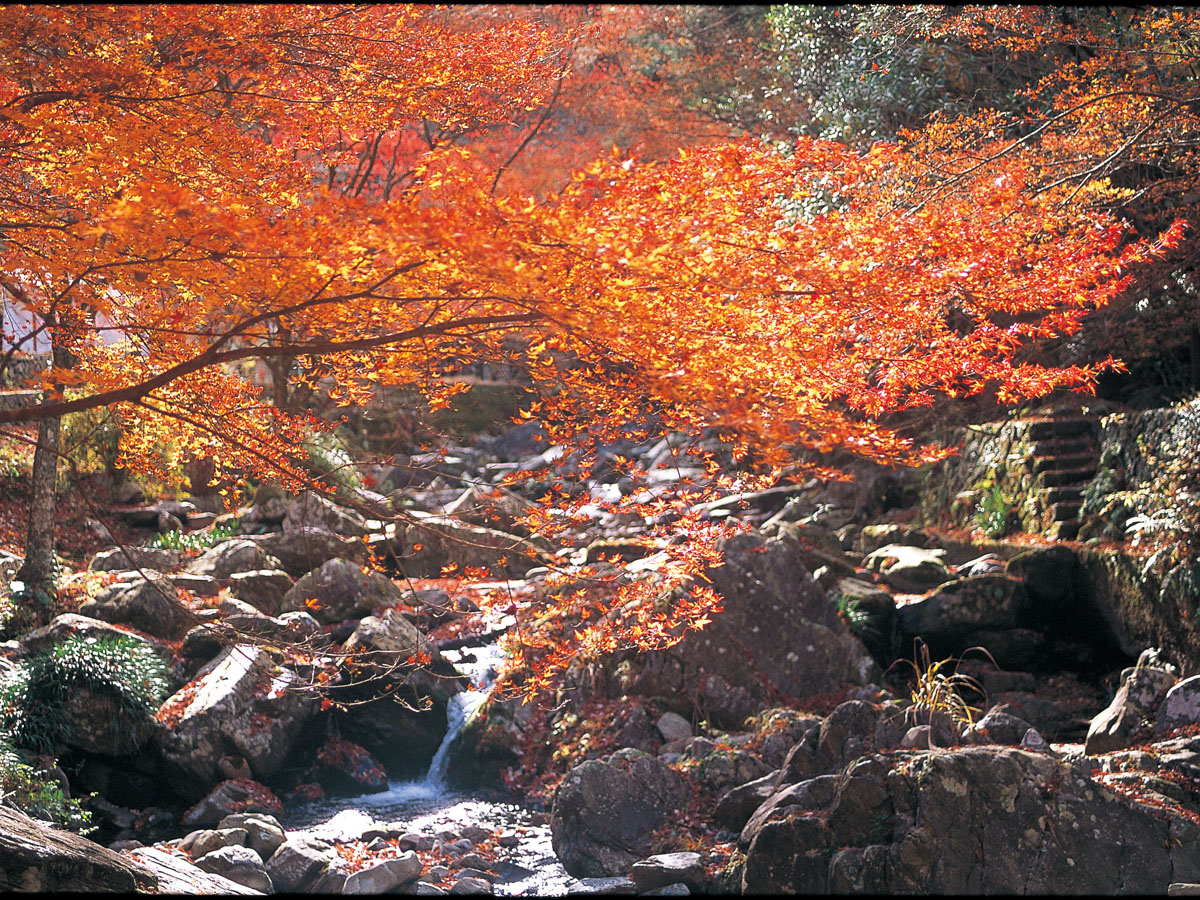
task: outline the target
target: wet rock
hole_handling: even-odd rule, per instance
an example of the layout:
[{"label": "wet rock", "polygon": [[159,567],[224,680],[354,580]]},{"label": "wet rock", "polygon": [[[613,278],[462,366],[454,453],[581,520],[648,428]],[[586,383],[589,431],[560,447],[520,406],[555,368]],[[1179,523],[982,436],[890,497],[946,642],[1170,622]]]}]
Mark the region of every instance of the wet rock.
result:
[{"label": "wet rock", "polygon": [[482,785],[495,785],[500,782],[500,771],[520,761],[522,740],[533,723],[534,711],[533,704],[523,704],[518,697],[501,701],[493,694],[474,711],[451,743],[447,753],[447,778],[451,786],[460,789],[476,788]]},{"label": "wet rock", "polygon": [[1143,723],[1151,718],[1161,698],[1176,681],[1175,673],[1149,665],[1130,669],[1111,704],[1091,721],[1085,744],[1085,753],[1092,755],[1123,749],[1131,745],[1133,736]]},{"label": "wet rock", "polygon": [[331,559],[299,579],[282,598],[280,606],[281,611],[308,610],[321,624],[331,624],[369,614],[380,606],[393,606],[403,601],[403,592],[387,577],[377,572],[364,572],[361,565],[346,559]]},{"label": "wet rock", "polygon": [[222,782],[183,815],[181,822],[185,827],[194,827],[198,825],[216,825],[230,815],[242,812],[256,812],[274,815],[282,813],[282,805],[272,792],[265,786],[249,779],[230,779]]},{"label": "wet rock", "polygon": [[230,578],[234,573],[279,569],[280,565],[279,561],[265,552],[257,543],[248,539],[227,540],[210,548],[186,566],[186,571],[192,574],[203,575],[218,579]]},{"label": "wet rock", "polygon": [[269,778],[279,770],[306,722],[316,710],[315,698],[299,689],[299,677],[286,668],[276,666],[267,651],[247,644],[229,647],[203,669],[200,677],[167,700],[156,717],[167,725],[159,741],[163,759],[167,763],[178,790],[186,795],[197,796],[220,777],[219,760],[232,750],[245,758],[257,779]]},{"label": "wet rock", "polygon": [[[343,695],[356,703],[338,718],[343,735],[364,747],[396,777],[417,777],[425,771],[445,734],[447,701],[467,686],[467,679],[426,642],[420,632],[398,612],[390,608],[381,615],[364,617],[342,646],[352,657],[342,667],[352,681],[365,680],[361,695],[351,686]],[[390,691],[387,697],[377,696],[383,687]],[[418,658],[426,661],[418,666]]]},{"label": "wet rock", "polygon": [[621,751],[605,760],[589,760],[571,770],[556,791],[551,816],[552,845],[564,868],[575,877],[601,877],[621,874],[645,854],[638,852],[643,841],[664,818],[686,802],[688,791],[682,777],[656,758],[633,751]]},{"label": "wet rock", "polygon": [[701,857],[699,853],[691,852],[676,852],[651,856],[634,864],[630,872],[630,877],[640,894],[675,884],[685,884],[693,893],[703,893],[705,886],[705,876]]},{"label": "wet rock", "polygon": [[889,544],[870,553],[863,560],[863,566],[870,571],[878,573],[889,587],[903,593],[923,593],[951,579],[951,575],[943,560],[946,551],[939,549],[924,549],[897,544]]},{"label": "wet rock", "polygon": [[277,891],[281,893],[301,891],[308,887],[318,875],[337,855],[331,843],[306,835],[294,835],[286,840],[266,862],[265,867]]},{"label": "wet rock", "polygon": [[284,596],[294,583],[293,579],[284,571],[267,569],[233,573],[230,577],[230,589],[234,596],[268,615],[277,615],[281,610],[281,603]]},{"label": "wet rock", "polygon": [[0,805],[0,890],[18,892],[52,892],[75,893],[103,891],[132,893],[139,889],[151,889],[158,883],[156,878],[117,853],[70,832],[51,829],[18,811]]},{"label": "wet rock", "polygon": [[632,895],[637,893],[637,887],[630,878],[622,876],[599,878],[583,878],[569,887],[567,892],[569,896],[582,895],[608,896],[615,895]]},{"label": "wet rock", "polygon": [[178,601],[175,588],[167,578],[157,573],[147,572],[148,578],[138,577],[125,582],[120,582],[103,587],[93,599],[82,604],[79,609],[81,615],[116,624],[125,624],[154,636],[170,640],[180,639],[196,622],[195,615]]},{"label": "wet rock", "polygon": [[182,551],[160,548],[130,547],[112,549],[98,552],[92,559],[88,566],[89,571],[102,572],[142,569],[149,569],[163,572],[179,566],[185,560]]},{"label": "wet rock", "polygon": [[416,854],[410,851],[399,856],[364,868],[347,876],[342,889],[342,894],[379,894],[387,892],[400,885],[417,879],[421,873],[423,866]]},{"label": "wet rock", "polygon": [[169,853],[157,847],[145,847],[132,850],[126,854],[130,860],[149,872],[157,879],[157,889],[159,893],[166,895],[209,894],[214,895],[256,895],[260,892],[219,875],[205,871],[183,857]]},{"label": "wet rock", "polygon": [[281,568],[293,577],[300,578],[332,559],[341,559],[361,562],[365,560],[366,552],[363,541],[337,535],[327,530],[311,527],[306,527],[289,533],[277,532],[248,538],[264,552],[279,561],[277,566],[255,566],[245,570],[268,568]]},{"label": "wet rock", "polygon": [[317,779],[327,793],[336,794],[354,795],[379,792],[387,789],[388,781],[387,774],[365,749],[340,737],[330,736],[324,742],[317,754]]},{"label": "wet rock", "polygon": [[263,865],[262,860],[257,853],[247,847],[231,845],[210,852],[195,860],[196,867],[204,871],[212,873],[263,893],[271,893],[273,889],[272,882]]}]

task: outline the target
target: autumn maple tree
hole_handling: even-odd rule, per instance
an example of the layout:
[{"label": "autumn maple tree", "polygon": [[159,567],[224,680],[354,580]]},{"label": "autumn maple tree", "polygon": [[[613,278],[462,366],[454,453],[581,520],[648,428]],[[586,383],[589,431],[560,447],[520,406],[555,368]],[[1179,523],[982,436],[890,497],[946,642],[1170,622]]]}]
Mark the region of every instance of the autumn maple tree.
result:
[{"label": "autumn maple tree", "polygon": [[[993,392],[1004,402],[1089,384],[1109,362],[1050,367],[1021,359],[1023,346],[1076,331],[1085,315],[1122,295],[1130,270],[1179,240],[1177,226],[1156,243],[1139,239],[1103,208],[1072,205],[1075,185],[1043,185],[1018,154],[998,154],[984,166],[886,143],[861,151],[810,138],[783,149],[746,137],[717,140],[710,127],[665,159],[641,161],[625,151],[579,160],[564,185],[515,175],[536,170],[536,153],[581,114],[588,83],[573,83],[581,32],[499,12],[456,15],[429,7],[270,6],[7,7],[0,11],[0,171],[5,291],[55,347],[39,404],[0,411],[0,426],[41,423],[40,449],[53,453],[52,422],[69,412],[106,407],[123,423],[122,466],[153,472],[156,445],[168,436],[190,456],[213,458],[219,471],[277,476],[293,489],[308,481],[295,449],[316,420],[292,403],[272,404],[228,368],[241,359],[287,360],[275,371],[348,404],[366,402],[380,385],[416,386],[437,406],[462,386],[445,379],[470,358],[521,364],[539,398],[533,409],[556,441],[578,447],[601,443],[630,421],[651,421],[665,433],[718,429],[738,452],[752,449],[767,478],[803,453],[842,449],[875,461],[916,463],[942,453],[887,424],[887,416],[934,400]],[[658,647],[706,621],[719,602],[700,585],[661,598],[714,562],[722,529],[682,502],[658,497],[648,512],[692,541],[663,548],[662,580],[624,579],[566,639],[598,653],[626,641]],[[25,579],[48,581],[46,539],[31,531]],[[571,499],[550,495],[566,516],[539,507],[529,522],[552,534],[570,519]],[[709,490],[746,487],[711,464]],[[570,650],[558,645],[541,656],[547,672],[564,665]],[[9,337],[10,351],[34,346],[29,330]]]}]

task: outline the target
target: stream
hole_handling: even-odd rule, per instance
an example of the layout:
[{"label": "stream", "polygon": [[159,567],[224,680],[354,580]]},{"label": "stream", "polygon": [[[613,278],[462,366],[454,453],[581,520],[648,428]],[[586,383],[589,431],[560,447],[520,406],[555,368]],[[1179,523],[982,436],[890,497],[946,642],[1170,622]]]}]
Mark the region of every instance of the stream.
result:
[{"label": "stream", "polygon": [[490,690],[501,655],[498,644],[494,643],[464,651],[443,653],[478,689],[467,690],[451,698],[447,708],[448,730],[424,778],[414,781],[392,781],[386,791],[355,796],[323,799],[289,809],[280,819],[286,829],[334,841],[357,840],[368,828],[402,824],[403,830],[432,835],[443,830],[459,830],[471,824],[520,837],[515,847],[499,849],[495,870],[502,878],[493,885],[495,893],[502,896],[561,896],[575,880],[566,873],[552,850],[549,825],[536,823],[534,814],[517,804],[486,799],[470,792],[450,790],[446,785],[447,754],[452,741]]}]

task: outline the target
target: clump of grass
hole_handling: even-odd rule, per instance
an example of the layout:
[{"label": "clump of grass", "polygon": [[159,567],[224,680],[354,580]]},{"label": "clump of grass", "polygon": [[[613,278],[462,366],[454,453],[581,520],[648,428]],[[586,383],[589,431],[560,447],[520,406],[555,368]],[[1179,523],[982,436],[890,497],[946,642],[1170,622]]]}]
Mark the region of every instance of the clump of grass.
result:
[{"label": "clump of grass", "polygon": [[915,661],[901,660],[913,669],[916,681],[911,691],[910,714],[918,717],[925,712],[924,718],[930,719],[939,714],[948,717],[958,728],[969,728],[982,708],[970,704],[962,695],[964,691],[976,694],[986,702],[986,693],[978,681],[970,676],[953,671],[960,660],[952,657],[937,661],[932,661],[928,646],[921,642],[918,648]]},{"label": "clump of grass", "polygon": [[167,666],[152,649],[134,638],[73,636],[46,651],[21,661],[16,672],[0,685],[0,731],[17,747],[40,753],[55,753],[63,746],[72,726],[65,713],[65,705],[72,692],[84,689],[111,697],[115,703],[117,712],[112,721],[115,742],[120,735],[117,730],[129,723],[139,723],[150,718],[170,692],[170,680]]}]

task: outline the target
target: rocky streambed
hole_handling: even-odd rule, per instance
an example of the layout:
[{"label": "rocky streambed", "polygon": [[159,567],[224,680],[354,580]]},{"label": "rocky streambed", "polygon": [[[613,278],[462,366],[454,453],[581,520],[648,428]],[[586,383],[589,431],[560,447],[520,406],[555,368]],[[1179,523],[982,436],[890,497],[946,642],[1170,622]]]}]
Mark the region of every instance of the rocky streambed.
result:
[{"label": "rocky streambed", "polygon": [[[8,678],[24,678],[45,652],[119,640],[162,661],[171,690],[148,715],[118,703],[102,680],[76,682],[53,755],[69,791],[86,796],[97,828],[90,841],[3,809],[0,884],[34,890],[133,889],[186,893],[299,892],[548,895],[570,893],[1153,893],[1200,880],[1200,688],[1195,657],[1174,646],[1155,654],[1152,610],[1095,558],[1104,550],[1065,541],[984,542],[918,525],[913,491],[883,475],[874,488],[812,483],[733,497],[704,508],[706,516],[741,518],[748,530],[726,540],[711,578],[725,611],[672,648],[574,661],[555,696],[533,705],[487,689],[500,660],[494,644],[524,603],[572,586],[550,576],[548,552],[516,524],[526,499],[498,485],[505,471],[550,460],[514,438],[436,455],[433,475],[415,483],[411,465],[377,476],[396,485],[412,523],[401,528],[336,507],[317,495],[265,495],[236,516],[236,530],[202,553],[127,547],[99,554],[79,579],[81,604],[5,644]],[[596,508],[584,559],[653,579],[663,550],[639,538],[646,526]],[[697,477],[668,447],[623,447],[661,480]],[[206,520],[183,505],[124,503],[149,526]],[[491,568],[495,581],[464,590],[441,574],[447,563]],[[630,489],[611,471],[582,482],[598,498]],[[394,568],[383,572],[363,565],[369,552]],[[503,591],[504,603],[484,603],[483,591]]]}]

